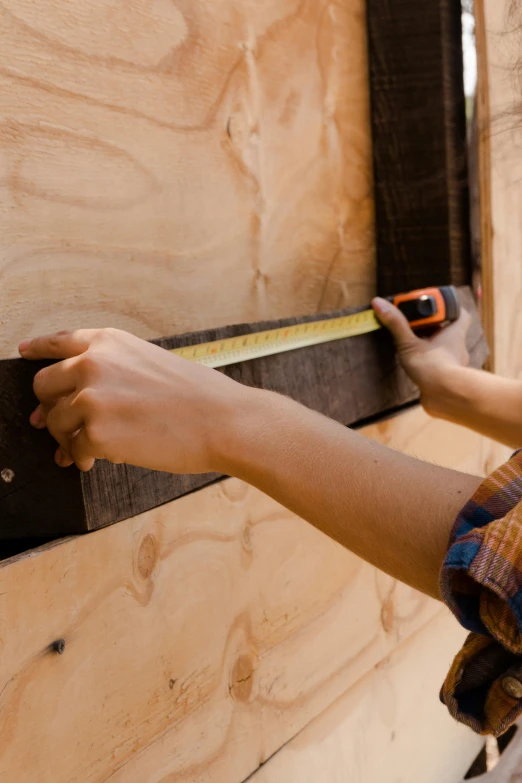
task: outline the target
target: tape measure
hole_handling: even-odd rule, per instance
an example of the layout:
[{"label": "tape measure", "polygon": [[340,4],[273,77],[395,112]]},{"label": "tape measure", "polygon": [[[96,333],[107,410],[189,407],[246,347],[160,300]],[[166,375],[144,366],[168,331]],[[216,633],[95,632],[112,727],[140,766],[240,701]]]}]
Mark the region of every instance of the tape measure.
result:
[{"label": "tape measure", "polygon": [[[311,346],[361,335],[378,330],[382,327],[373,310],[369,309],[362,312],[329,319],[323,319],[195,345],[172,349],[171,352],[185,359],[197,362],[211,368],[217,368]],[[401,309],[416,330],[456,320],[461,312],[456,288],[448,287],[423,289],[388,298]]]}]

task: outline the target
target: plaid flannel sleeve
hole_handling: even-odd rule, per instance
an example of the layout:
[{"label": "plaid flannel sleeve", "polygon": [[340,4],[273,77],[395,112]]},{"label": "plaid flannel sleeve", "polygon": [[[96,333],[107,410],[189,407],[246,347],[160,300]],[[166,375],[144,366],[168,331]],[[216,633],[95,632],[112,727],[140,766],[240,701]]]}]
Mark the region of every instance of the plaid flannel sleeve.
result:
[{"label": "plaid flannel sleeve", "polygon": [[522,713],[522,451],[519,451],[505,464],[484,481],[459,515],[452,531],[448,552],[441,571],[441,595],[461,624],[471,633],[453,664],[441,690],[441,699],[455,718],[479,733],[500,736]]}]

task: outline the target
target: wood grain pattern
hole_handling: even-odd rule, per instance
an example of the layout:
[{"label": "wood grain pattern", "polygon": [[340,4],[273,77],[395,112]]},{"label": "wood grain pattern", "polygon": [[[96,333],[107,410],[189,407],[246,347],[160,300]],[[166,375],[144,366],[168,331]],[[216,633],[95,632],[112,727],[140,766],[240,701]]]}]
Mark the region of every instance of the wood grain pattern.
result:
[{"label": "wood grain pattern", "polygon": [[[515,18],[509,13],[515,7],[507,0],[496,3],[492,0],[475,0],[474,6],[478,63],[478,89],[477,93],[481,223],[481,267],[483,294],[481,311],[487,337],[492,352],[488,367],[493,371],[506,377],[522,378],[522,361],[520,347],[522,340],[522,269],[519,250],[522,245],[522,233],[519,217],[519,208],[522,195],[522,168],[520,156],[519,83],[517,79],[520,38]],[[509,449],[497,444],[492,451],[492,460],[499,462],[508,458]]]},{"label": "wood grain pattern", "polygon": [[467,183],[465,101],[463,82],[460,4],[447,0],[420,3],[414,0],[368,0],[373,148],[375,185],[376,236],[379,292],[385,295],[430,285],[467,284],[471,283],[469,220],[469,201]]},{"label": "wood grain pattern", "polygon": [[384,660],[249,778],[248,783],[365,783],[376,781],[384,783],[459,783],[484,742],[463,725],[456,724],[438,698],[438,692],[454,655],[465,638],[465,633],[447,611],[443,610],[413,635],[402,643]]},{"label": "wood grain pattern", "polygon": [[[53,783],[239,783],[404,639],[438,611],[438,605],[373,570],[263,495],[235,480],[226,481],[131,520],[0,563],[0,769],[8,780],[42,783],[42,770],[51,770]],[[478,435],[429,418],[418,408],[390,421],[368,428],[367,433],[419,457],[480,474],[488,461],[489,443]],[[61,637],[67,642],[63,656],[52,652],[49,645]]]},{"label": "wood grain pattern", "polygon": [[363,304],[375,293],[371,149],[364,1],[272,0],[261,2],[195,0],[96,0],[87,4],[74,0],[3,0],[0,13],[0,358],[14,356],[20,339],[60,328],[116,326],[150,338],[241,322],[280,318]]},{"label": "wood grain pattern", "polygon": [[477,3],[477,17],[480,72],[482,76],[480,84],[480,145],[482,165],[481,179],[483,183],[483,233],[492,244],[484,246],[483,263],[485,306],[485,319],[493,341],[495,372],[508,377],[522,377],[522,265],[520,259],[520,248],[522,244],[522,226],[520,220],[520,200],[522,196],[522,160],[519,153],[521,141],[519,59],[521,41],[517,16],[510,17],[510,9],[515,8],[509,0],[491,1]]},{"label": "wood grain pattern", "polygon": [[[32,377],[39,367],[20,360],[7,360],[0,363],[0,540],[34,536],[56,536],[96,529],[143,512],[207,485],[219,477],[214,474],[179,476],[99,461],[90,473],[82,474],[74,468],[63,471],[53,462],[54,442],[49,433],[33,430],[27,419],[37,403],[32,391]],[[418,391],[398,366],[389,334],[380,332],[260,359],[225,368],[226,374],[245,384],[282,393],[345,425],[350,425],[417,399]],[[231,327],[156,341],[166,348],[209,341],[295,323],[296,318],[283,321]],[[487,356],[487,350],[471,293],[465,288],[461,293],[462,303],[476,316],[468,337],[472,365],[482,367]]]}]

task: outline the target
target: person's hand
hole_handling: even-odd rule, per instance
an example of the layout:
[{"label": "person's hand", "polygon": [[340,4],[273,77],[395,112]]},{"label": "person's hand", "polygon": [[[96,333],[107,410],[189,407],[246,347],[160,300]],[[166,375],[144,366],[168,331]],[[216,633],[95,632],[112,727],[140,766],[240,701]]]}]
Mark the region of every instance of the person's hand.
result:
[{"label": "person's hand", "polygon": [[31,416],[30,422],[37,428],[47,428],[59,444],[55,458],[59,465],[65,468],[74,462],[82,470],[89,470],[98,458],[176,473],[197,473],[215,470],[216,443],[226,436],[226,425],[234,415],[234,407],[243,392],[243,387],[220,373],[183,359],[127,333],[112,329],[99,329],[60,333],[27,341],[18,346],[21,356],[26,359],[64,359],[38,372],[34,381],[34,391],[41,403]]},{"label": "person's hand", "polygon": [[469,357],[466,345],[466,335],[471,322],[471,316],[464,310],[457,321],[436,331],[432,336],[422,339],[414,333],[402,312],[387,300],[377,297],[371,302],[379,320],[391,333],[394,339],[400,363],[408,375],[419,388],[421,393],[421,402],[428,413],[434,416],[438,415],[441,398],[444,393],[444,380],[452,368],[468,365]]}]

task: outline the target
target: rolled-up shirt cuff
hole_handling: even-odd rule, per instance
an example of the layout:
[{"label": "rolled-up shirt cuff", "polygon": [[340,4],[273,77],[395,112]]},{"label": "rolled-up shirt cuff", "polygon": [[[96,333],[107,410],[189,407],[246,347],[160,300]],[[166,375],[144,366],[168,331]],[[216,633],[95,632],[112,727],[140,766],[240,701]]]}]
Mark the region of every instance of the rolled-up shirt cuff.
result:
[{"label": "rolled-up shirt cuff", "polygon": [[463,627],[471,633],[452,666],[441,691],[441,698],[455,718],[479,733],[500,736],[522,713],[522,452],[516,452],[510,460],[485,480],[458,516],[451,534],[448,551],[441,571],[440,588],[442,597]]}]

